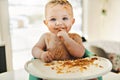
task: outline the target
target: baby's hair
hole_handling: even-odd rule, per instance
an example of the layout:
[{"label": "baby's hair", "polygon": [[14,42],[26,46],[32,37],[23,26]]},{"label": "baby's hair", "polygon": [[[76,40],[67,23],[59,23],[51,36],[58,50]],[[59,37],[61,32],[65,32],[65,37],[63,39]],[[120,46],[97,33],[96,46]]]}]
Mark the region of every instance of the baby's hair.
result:
[{"label": "baby's hair", "polygon": [[50,0],[48,3],[61,4],[61,5],[66,4],[70,5],[71,7],[71,4],[66,0]]},{"label": "baby's hair", "polygon": [[45,10],[49,5],[53,5],[54,6],[58,4],[62,5],[66,5],[70,6],[70,7],[72,11],[72,6],[69,1],[65,0],[49,0],[45,7]]}]

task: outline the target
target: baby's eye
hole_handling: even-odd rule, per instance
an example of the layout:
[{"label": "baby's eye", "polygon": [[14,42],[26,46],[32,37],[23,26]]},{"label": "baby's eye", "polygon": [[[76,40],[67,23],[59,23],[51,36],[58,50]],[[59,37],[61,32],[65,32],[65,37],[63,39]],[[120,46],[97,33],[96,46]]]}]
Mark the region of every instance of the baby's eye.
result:
[{"label": "baby's eye", "polygon": [[63,20],[68,20],[68,18],[66,17],[64,17]]},{"label": "baby's eye", "polygon": [[50,21],[57,21],[55,20],[57,19],[54,18],[50,19]]}]

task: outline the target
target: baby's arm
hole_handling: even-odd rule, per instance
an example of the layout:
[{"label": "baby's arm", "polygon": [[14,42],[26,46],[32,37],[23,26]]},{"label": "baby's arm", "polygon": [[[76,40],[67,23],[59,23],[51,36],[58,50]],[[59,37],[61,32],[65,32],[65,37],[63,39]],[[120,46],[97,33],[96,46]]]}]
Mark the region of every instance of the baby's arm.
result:
[{"label": "baby's arm", "polygon": [[38,41],[32,49],[32,53],[33,57],[40,59],[45,62],[49,62],[53,60],[53,56],[49,51],[45,51],[46,44],[45,39],[46,35],[47,37],[47,32],[46,34],[43,34],[39,41]]},{"label": "baby's arm", "polygon": [[85,50],[84,46],[83,46],[81,37],[79,35],[75,34],[74,35],[73,39],[74,38],[73,40],[65,31],[61,31],[58,33],[58,37],[62,37],[63,42],[71,55],[75,57],[83,57]]},{"label": "baby's arm", "polygon": [[43,34],[39,40],[34,46],[32,49],[32,53],[33,57],[40,59],[38,58],[40,58],[42,53],[44,52],[45,44],[45,34]]}]

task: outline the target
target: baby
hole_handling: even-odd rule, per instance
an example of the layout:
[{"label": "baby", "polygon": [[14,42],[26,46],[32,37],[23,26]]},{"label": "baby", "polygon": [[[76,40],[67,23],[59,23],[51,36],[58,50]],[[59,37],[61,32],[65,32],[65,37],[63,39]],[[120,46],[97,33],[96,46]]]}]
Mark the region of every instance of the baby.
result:
[{"label": "baby", "polygon": [[32,53],[35,58],[36,58],[40,59],[45,62],[49,62],[55,60],[64,60],[78,58],[83,57],[84,53],[85,53],[85,49],[82,43],[82,39],[81,38],[78,34],[72,33],[68,33],[70,30],[75,21],[74,17],[73,16],[73,12],[71,4],[68,1],[64,0],[52,0],[46,4],[45,11],[45,18],[44,23],[48,28],[50,32],[43,34],[40,39],[34,47],[33,46]]},{"label": "baby", "polygon": [[[40,39],[35,45],[32,50],[32,54],[34,57],[39,59],[43,61],[44,62],[50,62],[54,60],[62,60],[73,59],[80,58],[84,56],[85,50],[84,46],[83,46],[81,37],[79,35],[75,33],[69,33],[73,24],[74,24],[75,20],[73,16],[73,12],[72,5],[66,0],[51,0],[46,4],[45,11],[45,18],[44,23],[48,28],[50,32],[46,33],[43,34]],[[94,80],[98,80],[96,79],[91,79]]]}]

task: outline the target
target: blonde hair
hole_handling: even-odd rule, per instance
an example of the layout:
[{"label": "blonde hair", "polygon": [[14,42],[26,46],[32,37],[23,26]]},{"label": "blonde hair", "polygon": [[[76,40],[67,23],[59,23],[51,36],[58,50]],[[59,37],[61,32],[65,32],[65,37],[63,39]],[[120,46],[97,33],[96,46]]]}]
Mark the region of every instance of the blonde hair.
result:
[{"label": "blonde hair", "polygon": [[73,9],[71,3],[70,5],[69,1],[65,0],[49,0],[45,7],[45,12],[46,14],[46,10],[48,6],[52,4],[54,6],[58,4],[62,5],[66,5],[70,6],[72,12],[73,14]]},{"label": "blonde hair", "polygon": [[63,5],[66,4],[71,6],[72,7],[70,3],[66,0],[49,0],[48,4],[52,4],[50,3],[55,4],[59,4]]}]

